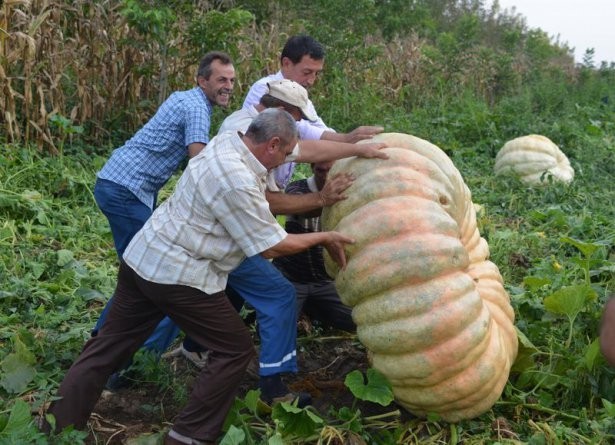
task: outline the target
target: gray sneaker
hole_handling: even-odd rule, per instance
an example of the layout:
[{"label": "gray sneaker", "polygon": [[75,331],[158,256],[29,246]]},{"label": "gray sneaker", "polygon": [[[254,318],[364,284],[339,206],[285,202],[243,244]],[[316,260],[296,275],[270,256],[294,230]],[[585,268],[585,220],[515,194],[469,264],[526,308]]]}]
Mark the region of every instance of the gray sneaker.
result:
[{"label": "gray sneaker", "polygon": [[296,404],[297,407],[302,408],[312,404],[312,398],[309,393],[299,392],[298,393],[292,392],[287,393],[287,394],[276,397],[267,398],[265,395],[264,402],[271,406],[277,403],[285,402],[291,404]]},{"label": "gray sneaker", "polygon": [[180,347],[181,354],[194,365],[199,369],[203,369],[208,363],[208,359],[209,351],[204,351],[198,352],[200,351],[193,352],[186,350],[182,344]]}]

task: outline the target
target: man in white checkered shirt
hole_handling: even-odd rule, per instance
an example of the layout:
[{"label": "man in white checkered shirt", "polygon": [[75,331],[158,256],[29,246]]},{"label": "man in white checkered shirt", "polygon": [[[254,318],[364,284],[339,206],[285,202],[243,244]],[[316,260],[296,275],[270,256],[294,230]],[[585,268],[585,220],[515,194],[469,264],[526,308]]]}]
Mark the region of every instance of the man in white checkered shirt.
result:
[{"label": "man in white checkered shirt", "polygon": [[271,213],[264,195],[267,171],[292,158],[298,136],[294,119],[286,111],[271,109],[260,113],[246,133],[224,133],[213,139],[207,149],[191,160],[171,197],[158,208],[129,244],[120,267],[114,303],[98,335],[87,342],[81,354],[67,373],[57,393],[62,398],[52,403],[48,411],[55,416],[58,429],[71,425],[83,429],[109,375],[135,352],[166,314],[185,332],[210,351],[208,366],[201,371],[187,405],[179,415],[165,440],[166,444],[213,444],[217,439],[240,382],[254,354],[250,333],[224,294],[227,276],[245,257],[260,254],[267,259],[295,253],[319,244],[323,245],[341,267],[345,267],[344,245],[353,241],[337,232],[323,232],[301,235],[289,235],[280,227]]}]

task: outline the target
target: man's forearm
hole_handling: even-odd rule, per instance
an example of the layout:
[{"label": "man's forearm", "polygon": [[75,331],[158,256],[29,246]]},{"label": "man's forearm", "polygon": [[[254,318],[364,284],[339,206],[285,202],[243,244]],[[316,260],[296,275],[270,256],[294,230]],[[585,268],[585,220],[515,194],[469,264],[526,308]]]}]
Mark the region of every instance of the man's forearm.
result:
[{"label": "man's forearm", "polygon": [[314,246],[326,242],[329,238],[329,232],[313,232],[315,233],[297,234],[288,234],[284,240],[269,249],[266,250],[261,253],[263,257],[269,259],[295,254]]},{"label": "man's forearm", "polygon": [[336,160],[356,155],[360,152],[360,148],[356,144],[352,144],[343,142],[338,142],[331,140],[324,140],[301,140],[299,143],[299,155],[296,160],[296,162],[314,163],[330,161]]},{"label": "man's forearm", "polygon": [[348,135],[345,133],[340,133],[333,131],[324,131],[321,136],[320,140],[324,140],[340,142],[347,142],[349,138],[348,139]]},{"label": "man's forearm", "polygon": [[302,214],[319,209],[325,204],[323,199],[319,193],[293,194],[287,194],[279,192],[273,192],[267,191],[266,194],[267,201],[269,202],[270,211],[275,215],[280,214]]}]

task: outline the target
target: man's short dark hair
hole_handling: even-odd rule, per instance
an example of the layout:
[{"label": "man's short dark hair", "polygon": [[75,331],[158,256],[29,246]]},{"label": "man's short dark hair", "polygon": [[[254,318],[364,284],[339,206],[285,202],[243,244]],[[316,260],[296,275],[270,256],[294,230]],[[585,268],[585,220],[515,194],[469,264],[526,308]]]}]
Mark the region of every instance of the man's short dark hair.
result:
[{"label": "man's short dark hair", "polygon": [[199,65],[197,73],[197,77],[202,77],[208,80],[212,73],[211,63],[215,60],[219,60],[222,65],[228,65],[233,63],[231,57],[227,54],[223,52],[217,51],[211,51],[206,54],[202,59]]},{"label": "man's short dark hair", "polygon": [[297,35],[289,38],[286,43],[282,51],[280,61],[286,56],[294,64],[298,64],[305,55],[306,55],[315,60],[323,60],[325,55],[325,51],[322,45],[312,37],[307,35]]}]

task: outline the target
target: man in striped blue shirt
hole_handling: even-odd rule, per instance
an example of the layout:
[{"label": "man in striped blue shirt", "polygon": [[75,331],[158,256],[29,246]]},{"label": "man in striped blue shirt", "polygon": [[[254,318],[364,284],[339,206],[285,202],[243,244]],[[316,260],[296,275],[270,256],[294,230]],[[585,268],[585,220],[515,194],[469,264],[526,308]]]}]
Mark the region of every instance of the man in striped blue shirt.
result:
[{"label": "man in striped blue shirt", "polygon": [[[228,107],[235,80],[235,71],[231,58],[223,52],[210,52],[205,55],[199,65],[196,78],[197,85],[192,89],[173,93],[159,108],[156,113],[137,133],[122,146],[116,149],[98,174],[94,190],[96,202],[109,221],[117,254],[120,259],[130,241],[148,219],[156,206],[157,194],[186,158],[196,156],[209,141],[211,115],[214,106]],[[165,317],[160,326],[172,325],[173,329],[159,329],[155,331],[162,335],[153,335],[144,345],[146,349],[162,352],[170,340],[164,335],[168,334],[175,338],[179,330]],[[107,316],[111,303],[111,298],[104,309],[93,331],[93,335],[97,334]],[[112,389],[119,376],[115,374],[108,384]]]}]

